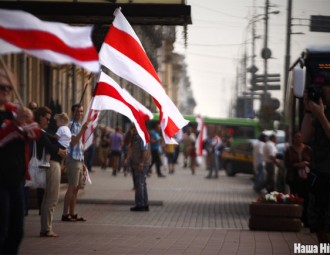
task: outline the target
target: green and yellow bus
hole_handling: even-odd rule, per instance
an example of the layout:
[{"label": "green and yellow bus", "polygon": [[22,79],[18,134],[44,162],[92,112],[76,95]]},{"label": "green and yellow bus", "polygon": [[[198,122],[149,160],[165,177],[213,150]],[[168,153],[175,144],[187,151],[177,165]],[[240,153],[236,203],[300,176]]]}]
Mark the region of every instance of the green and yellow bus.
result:
[{"label": "green and yellow bus", "polygon": [[[206,126],[208,131],[208,135],[215,131],[219,135],[223,135],[227,133],[230,133],[232,137],[231,144],[236,144],[242,140],[251,139],[256,139],[260,133],[260,126],[258,120],[243,118],[219,118],[203,117]],[[193,130],[197,131],[197,121],[196,123],[197,115],[184,115],[184,118],[189,121],[188,127],[192,127]],[[154,119],[150,122],[154,122],[159,120],[159,114],[155,112]],[[185,127],[183,131],[185,131]]]}]

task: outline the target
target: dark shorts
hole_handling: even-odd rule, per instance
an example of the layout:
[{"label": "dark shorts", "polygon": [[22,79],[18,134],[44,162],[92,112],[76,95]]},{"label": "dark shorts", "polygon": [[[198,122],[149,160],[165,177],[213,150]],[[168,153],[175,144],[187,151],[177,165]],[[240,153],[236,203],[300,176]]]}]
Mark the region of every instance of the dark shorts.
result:
[{"label": "dark shorts", "polygon": [[166,154],[168,161],[168,163],[172,164],[175,163],[174,160],[174,153],[168,153]]}]

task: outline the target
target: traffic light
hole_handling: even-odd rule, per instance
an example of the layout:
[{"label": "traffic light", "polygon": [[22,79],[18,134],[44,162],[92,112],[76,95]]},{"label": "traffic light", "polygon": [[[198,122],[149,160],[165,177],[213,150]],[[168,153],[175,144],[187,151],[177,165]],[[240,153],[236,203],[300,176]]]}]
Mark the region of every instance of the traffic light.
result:
[{"label": "traffic light", "polygon": [[273,128],[273,121],[276,120],[281,120],[281,115],[277,110],[280,106],[280,102],[277,98],[267,98],[263,99],[260,106],[259,115],[258,114],[261,123],[264,128],[271,129]]}]

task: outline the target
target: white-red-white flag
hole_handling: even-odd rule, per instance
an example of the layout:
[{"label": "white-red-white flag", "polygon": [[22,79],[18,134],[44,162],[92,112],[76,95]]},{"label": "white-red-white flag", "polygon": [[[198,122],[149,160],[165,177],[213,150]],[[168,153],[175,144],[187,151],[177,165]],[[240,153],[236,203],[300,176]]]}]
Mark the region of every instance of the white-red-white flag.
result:
[{"label": "white-red-white flag", "polygon": [[93,103],[91,108],[97,110],[112,110],[122,114],[130,119],[135,125],[138,133],[141,138],[145,143],[149,142],[150,138],[148,131],[145,124],[145,113],[139,109],[135,99],[131,95],[127,96],[128,92],[121,88],[112,78],[104,73],[102,71],[99,80],[94,91],[94,98]]},{"label": "white-red-white flag", "polygon": [[98,72],[100,68],[98,58],[98,54],[91,40],[92,26],[72,26],[57,22],[49,22],[41,20],[29,13],[23,11],[0,9],[0,54],[16,53],[24,51],[26,53],[47,61],[59,64],[76,64],[92,72]]},{"label": "white-red-white flag", "polygon": [[167,95],[156,72],[143,47],[139,39],[130,25],[118,7],[115,13],[115,18],[112,25],[109,30],[99,53],[100,63],[105,66],[117,75],[129,81],[143,89],[152,96],[160,112],[160,122],[165,140],[166,143],[171,143],[171,138],[183,127],[188,124],[172,101]]},{"label": "white-red-white flag", "polygon": [[94,140],[94,133],[97,126],[100,113],[100,111],[92,109],[91,108],[93,100],[93,97],[92,99],[88,106],[86,113],[84,117],[83,122],[84,123],[88,121],[89,123],[87,128],[83,134],[82,137],[82,141],[84,150],[87,150],[92,144]]},{"label": "white-red-white flag", "polygon": [[130,98],[130,102],[134,102],[134,104],[138,110],[139,110],[143,117],[144,121],[148,121],[152,119],[153,119],[153,113],[146,107],[134,98],[127,90],[123,89],[122,88],[122,92],[124,96],[124,98]]},{"label": "white-red-white flag", "polygon": [[203,117],[200,115],[198,115],[196,119],[197,125],[197,131],[199,131],[198,137],[197,138],[196,147],[196,151],[198,156],[202,156],[203,154],[204,145],[203,147],[204,141],[207,137],[207,130],[204,121]]}]

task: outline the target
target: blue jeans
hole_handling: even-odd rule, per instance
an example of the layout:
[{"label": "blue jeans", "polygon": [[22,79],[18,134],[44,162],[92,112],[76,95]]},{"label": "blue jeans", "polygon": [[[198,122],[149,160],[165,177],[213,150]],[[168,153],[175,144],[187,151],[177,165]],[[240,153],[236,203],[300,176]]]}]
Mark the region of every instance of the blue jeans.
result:
[{"label": "blue jeans", "polygon": [[138,207],[143,207],[148,206],[148,194],[147,190],[146,177],[148,169],[148,167],[144,167],[144,168],[143,172],[140,172],[135,169],[132,169],[134,173],[134,177],[135,197],[135,205]]},{"label": "blue jeans", "polygon": [[259,163],[257,166],[257,175],[255,179],[254,187],[256,188],[260,186],[263,182],[265,178],[265,173],[263,163]]},{"label": "blue jeans", "polygon": [[0,254],[17,254],[18,252],[19,246],[23,238],[24,226],[24,182],[22,181],[21,183],[13,185],[0,184]]},{"label": "blue jeans", "polygon": [[210,166],[208,177],[212,177],[212,174],[214,171],[215,177],[218,177],[219,165],[219,156],[214,153],[211,156],[211,168]]}]

